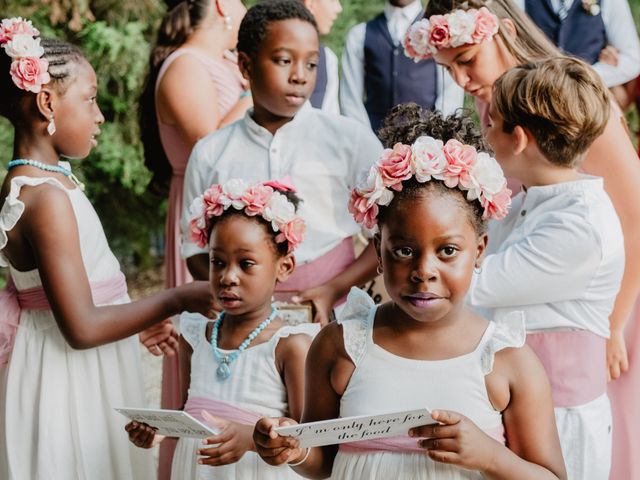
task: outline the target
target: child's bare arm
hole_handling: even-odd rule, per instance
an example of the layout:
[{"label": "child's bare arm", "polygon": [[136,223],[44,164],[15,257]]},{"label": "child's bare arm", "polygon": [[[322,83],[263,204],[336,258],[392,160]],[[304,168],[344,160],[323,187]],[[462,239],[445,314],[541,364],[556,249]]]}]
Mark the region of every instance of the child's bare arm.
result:
[{"label": "child's bare arm", "polygon": [[[524,480],[567,479],[556,427],[549,384],[542,366],[533,352],[527,346],[516,349],[505,349],[496,354],[493,375],[498,369],[501,382],[508,381],[511,396],[503,415],[507,446],[500,443],[478,428],[471,420],[456,412],[442,410],[433,412],[433,417],[439,424],[413,428],[410,433],[414,437],[426,437],[419,443],[433,460],[479,471],[488,479],[503,480],[516,478]],[[528,372],[525,377],[521,372]]]},{"label": "child's bare arm", "polygon": [[27,207],[21,219],[20,230],[24,240],[31,250],[35,264],[39,271],[46,294],[61,331],[70,345],[79,349],[90,348],[127,337],[174,314],[187,310],[206,313],[211,304],[211,296],[207,282],[192,283],[179,288],[165,291],[148,298],[130,304],[96,307],[93,300],[88,278],[81,255],[80,240],[75,216],[67,194],[57,187],[29,189],[25,203]]},{"label": "child's bare arm", "polygon": [[[339,418],[340,395],[336,390],[336,365],[342,362],[351,366],[351,372],[341,372],[348,379],[353,370],[353,366],[349,361],[343,345],[342,328],[339,324],[332,323],[320,331],[310,347],[306,362],[305,375],[305,402],[302,422],[308,422]],[[308,452],[304,449],[297,448],[297,440],[279,436],[273,432],[273,428],[286,422],[296,423],[288,419],[262,419],[256,426],[254,437],[257,451],[266,462],[273,465],[288,463],[295,464],[304,460],[300,465],[295,467],[296,472],[307,478],[324,478],[329,477],[337,450],[337,446],[317,447]]]},{"label": "child's bare arm", "polygon": [[287,392],[287,399],[289,410],[289,417],[299,422],[302,414],[304,399],[305,365],[306,358],[312,340],[308,335],[302,334],[296,334],[280,340],[276,349],[276,361],[284,381]]}]

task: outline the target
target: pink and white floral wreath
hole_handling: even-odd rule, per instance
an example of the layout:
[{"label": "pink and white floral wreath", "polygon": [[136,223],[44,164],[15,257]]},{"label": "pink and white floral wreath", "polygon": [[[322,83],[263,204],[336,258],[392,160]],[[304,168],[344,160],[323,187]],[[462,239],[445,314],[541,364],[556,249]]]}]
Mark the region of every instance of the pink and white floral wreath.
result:
[{"label": "pink and white floral wreath", "polygon": [[413,177],[421,184],[433,179],[442,181],[448,188],[458,188],[466,193],[467,200],[471,201],[478,200],[484,209],[483,219],[500,219],[506,216],[511,200],[511,192],[507,187],[506,179],[500,166],[494,158],[483,152],[477,152],[475,148],[452,139],[445,144],[441,141],[428,136],[421,136],[410,146],[398,142],[392,149],[385,149],[380,158],[370,169],[366,178],[352,192],[349,209],[356,221],[369,229],[375,228],[380,206],[388,206],[393,199],[395,191],[401,191],[403,187],[402,182]]},{"label": "pink and white floral wreath", "polygon": [[13,59],[10,68],[10,74],[14,83],[18,88],[35,93],[40,92],[42,86],[50,81],[50,76],[47,70],[49,65],[46,59],[40,58],[45,54],[38,37],[41,33],[32,25],[31,21],[25,20],[20,17],[16,17],[8,19],[3,19],[0,25],[0,44],[7,55]]},{"label": "pink and white floral wreath", "polygon": [[212,218],[221,215],[227,210],[232,207],[251,217],[259,215],[270,224],[273,231],[277,233],[275,239],[277,243],[287,242],[289,254],[302,242],[305,230],[305,224],[303,219],[295,213],[295,207],[281,191],[293,191],[291,186],[282,182],[272,181],[250,185],[239,179],[232,179],[223,184],[214,184],[201,195],[194,200],[190,207],[191,220],[189,225],[190,239],[201,248],[206,247]]},{"label": "pink and white floral wreath", "polygon": [[453,48],[468,44],[479,44],[486,40],[492,40],[499,29],[499,19],[484,6],[479,9],[457,10],[445,15],[433,15],[428,19],[424,18],[410,26],[405,36],[403,43],[405,54],[416,62],[429,58],[439,50],[445,48]]}]

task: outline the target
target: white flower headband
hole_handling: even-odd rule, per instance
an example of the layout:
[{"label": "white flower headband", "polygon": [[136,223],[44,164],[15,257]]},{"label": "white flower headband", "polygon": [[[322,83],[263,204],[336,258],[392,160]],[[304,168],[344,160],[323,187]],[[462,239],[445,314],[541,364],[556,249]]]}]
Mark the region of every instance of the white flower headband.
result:
[{"label": "white flower headband", "polygon": [[39,31],[32,25],[31,21],[25,20],[20,17],[16,17],[8,19],[3,19],[0,25],[0,44],[7,55],[13,59],[10,68],[10,74],[14,83],[18,88],[35,93],[40,92],[42,86],[50,81],[50,76],[47,70],[49,65],[47,60],[42,58],[44,51],[40,44]]},{"label": "white flower headband", "polygon": [[466,193],[467,200],[471,201],[478,200],[484,209],[483,219],[500,219],[506,216],[511,200],[511,192],[507,187],[506,179],[500,166],[494,158],[483,152],[477,152],[475,148],[452,139],[445,144],[441,141],[428,136],[421,136],[410,146],[398,142],[392,149],[385,149],[380,158],[370,169],[366,179],[357,186],[352,192],[349,209],[356,221],[371,229],[376,226],[380,206],[388,206],[393,199],[395,191],[401,191],[403,187],[402,182],[413,177],[421,184],[433,179],[442,181],[448,188],[458,188]]},{"label": "white flower headband", "polygon": [[479,44],[486,40],[491,40],[498,31],[499,27],[498,17],[492,13],[484,6],[479,9],[457,10],[445,15],[433,15],[428,19],[424,18],[410,26],[406,34],[403,42],[405,54],[416,62],[429,58],[439,50],[445,48],[453,48],[468,44]]},{"label": "white flower headband", "polygon": [[189,225],[190,237],[199,247],[204,248],[208,243],[208,237],[212,217],[220,216],[231,207],[241,211],[248,216],[260,216],[270,224],[273,231],[277,233],[275,239],[277,243],[288,242],[288,252],[292,252],[303,240],[305,224],[302,218],[295,213],[295,207],[284,194],[280,193],[284,191],[295,191],[293,187],[285,181],[273,181],[249,185],[239,179],[233,179],[223,184],[214,184],[201,195],[195,199],[190,207],[191,220]]}]

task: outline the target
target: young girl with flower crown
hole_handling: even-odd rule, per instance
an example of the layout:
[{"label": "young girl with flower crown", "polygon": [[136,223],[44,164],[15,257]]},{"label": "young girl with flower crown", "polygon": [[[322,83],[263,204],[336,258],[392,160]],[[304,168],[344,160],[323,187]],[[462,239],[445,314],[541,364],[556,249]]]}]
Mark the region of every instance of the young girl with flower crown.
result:
[{"label": "young girl with flower crown", "polygon": [[377,307],[362,290],[352,289],[341,319],[323,329],[312,344],[307,361],[304,422],[359,415],[380,414],[429,407],[436,424],[414,428],[403,436],[331,446],[300,449],[294,438],[278,436],[274,428],[292,420],[263,418],[257,423],[254,438],[258,452],[266,462],[275,465],[287,462],[299,473],[312,478],[361,479],[444,479],[516,478],[523,479],[565,478],[548,384],[542,366],[525,343],[524,318],[518,313],[493,323],[465,309],[464,300],[474,269],[478,265],[486,245],[485,221],[504,217],[511,197],[501,170],[493,158],[474,148],[482,143],[468,120],[422,111],[416,104],[397,107],[380,132],[384,142],[394,148],[385,150],[366,178],[353,192],[349,211],[365,226],[380,228],[374,237],[379,263],[391,301]]},{"label": "young girl with flower crown", "polygon": [[122,443],[123,417],[113,410],[114,406],[144,406],[138,344],[133,334],[183,310],[208,312],[212,301],[205,282],[188,285],[130,304],[125,279],[106,239],[100,221],[67,163],[60,161],[60,157],[84,158],[95,146],[104,118],[96,103],[97,79],[94,71],[77,47],[55,39],[41,38],[29,20],[14,18],[3,20],[0,26],[0,90],[3,95],[0,111],[15,126],[14,153],[1,189],[0,232],[0,265],[9,267],[9,285],[0,295],[0,478],[11,480],[44,478],[59,479],[89,478],[111,480],[152,478],[152,457]]},{"label": "young girl with flower crown", "polygon": [[[614,413],[612,478],[640,478],[640,456],[635,454],[640,447],[640,410],[634,407],[640,390],[640,339],[638,326],[640,319],[640,204],[637,200],[637,190],[640,183],[640,165],[637,154],[632,144],[623,114],[614,102],[610,100],[611,108],[606,127],[589,149],[580,167],[584,173],[603,177],[606,192],[610,196],[623,228],[626,258],[624,275],[613,311],[609,314],[610,335],[606,345],[606,365],[610,382],[609,387]],[[412,27],[405,40],[405,52],[417,60],[431,56],[448,70],[454,80],[476,99],[476,107],[484,128],[489,124],[488,111],[495,81],[510,68],[532,61],[544,60],[561,55],[559,51],[512,0],[431,0],[426,7],[424,18]],[[575,105],[567,104],[565,99],[555,99],[562,109],[573,109]]]},{"label": "young girl with flower crown", "polygon": [[[199,314],[183,313],[180,319],[181,335],[180,346],[183,384],[182,392],[185,411],[221,430],[220,434],[206,439],[203,444],[198,439],[179,439],[172,468],[172,479],[273,479],[300,478],[291,469],[264,464],[255,452],[252,438],[253,426],[260,417],[286,415],[299,420],[302,411],[304,362],[311,339],[319,330],[319,324],[285,326],[271,302],[276,284],[287,279],[295,267],[293,251],[302,240],[305,224],[295,212],[297,197],[279,182],[271,182],[248,185],[240,180],[231,180],[223,184],[214,184],[195,200],[191,207],[193,215],[190,225],[191,240],[210,252],[210,287],[224,311],[214,323]],[[149,426],[132,421],[127,427],[131,441],[141,447],[149,447],[162,440]]]}]

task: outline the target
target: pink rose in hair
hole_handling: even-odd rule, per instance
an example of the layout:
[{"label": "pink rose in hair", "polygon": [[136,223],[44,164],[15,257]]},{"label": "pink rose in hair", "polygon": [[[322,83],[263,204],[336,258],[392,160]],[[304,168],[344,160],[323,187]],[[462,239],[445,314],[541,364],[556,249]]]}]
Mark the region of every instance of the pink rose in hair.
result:
[{"label": "pink rose in hair", "polygon": [[205,214],[209,217],[222,215],[225,207],[225,203],[228,203],[224,194],[222,188],[219,184],[215,184],[204,192],[202,199]]},{"label": "pink rose in hair", "polygon": [[32,26],[32,22],[28,20],[25,20],[20,17],[15,17],[17,18],[3,19],[0,25],[0,44],[4,44],[12,40],[15,35],[25,34],[31,36],[37,36],[41,33],[36,28]]},{"label": "pink rose in hair", "polygon": [[450,32],[449,25],[445,16],[441,15],[432,15],[429,20],[431,26],[428,41],[432,52],[438,49],[447,47],[450,42]]},{"label": "pink rose in hair", "polygon": [[429,20],[423,19],[411,25],[407,31],[403,43],[405,54],[416,62],[430,57],[429,43],[429,36],[431,28]]},{"label": "pink rose in hair", "polygon": [[206,247],[208,243],[206,223],[204,228],[201,228],[200,223],[201,218],[194,217],[190,220],[189,225],[189,232],[190,238],[198,247],[202,248]]},{"label": "pink rose in hair", "polygon": [[246,204],[245,209],[245,213],[250,216],[260,215],[263,211],[274,191],[274,189],[270,186],[257,184],[247,189],[241,199]]},{"label": "pink rose in hair", "polygon": [[378,204],[370,201],[355,189],[352,192],[350,202],[348,208],[349,211],[353,216],[356,222],[362,224],[368,229],[372,229],[376,226],[379,209]]},{"label": "pink rose in hair", "polygon": [[45,59],[33,57],[17,58],[11,63],[10,72],[13,81],[18,88],[35,93],[40,92],[42,86],[50,81],[50,76],[47,71],[49,62]]},{"label": "pink rose in hair", "polygon": [[480,197],[482,206],[484,207],[483,219],[488,219],[490,218],[499,220],[503,218],[507,215],[509,207],[511,203],[511,190],[506,187],[506,186],[499,192],[493,196],[491,200],[488,200],[485,196]]},{"label": "pink rose in hair", "polygon": [[480,43],[486,39],[490,39],[498,32],[499,26],[496,16],[491,13],[486,7],[481,7],[476,15],[475,28],[472,37],[475,43]]},{"label": "pink rose in hair", "polygon": [[412,177],[411,159],[412,155],[411,146],[398,143],[396,143],[392,149],[385,149],[377,163],[384,185],[398,191],[402,190],[402,181]]},{"label": "pink rose in hair", "polygon": [[447,163],[442,152],[443,148],[443,141],[428,136],[421,136],[416,140],[412,146],[414,167],[416,180],[421,183],[428,181],[432,178],[443,180],[442,174],[446,167]]},{"label": "pink rose in hair", "polygon": [[446,186],[450,188],[456,187],[459,184],[466,189],[470,188],[474,185],[470,175],[470,171],[474,166],[476,159],[476,151],[472,146],[463,144],[455,139],[451,139],[445,145],[443,150],[447,164],[443,173]]},{"label": "pink rose in hair", "polygon": [[290,253],[298,245],[302,242],[306,228],[306,225],[301,217],[297,217],[284,225],[283,226],[280,232],[275,238],[276,242],[279,243],[286,241],[288,242],[288,252]]}]

